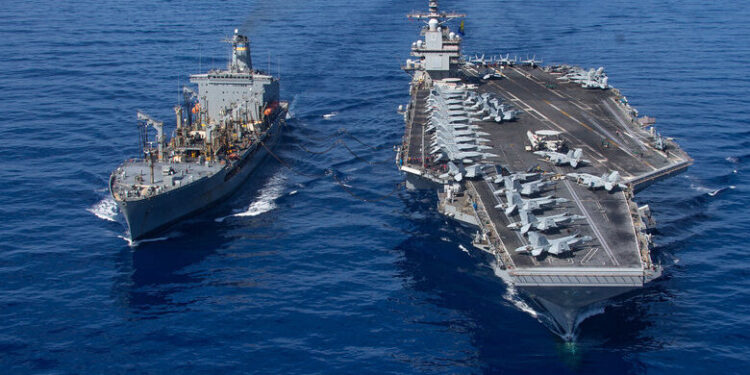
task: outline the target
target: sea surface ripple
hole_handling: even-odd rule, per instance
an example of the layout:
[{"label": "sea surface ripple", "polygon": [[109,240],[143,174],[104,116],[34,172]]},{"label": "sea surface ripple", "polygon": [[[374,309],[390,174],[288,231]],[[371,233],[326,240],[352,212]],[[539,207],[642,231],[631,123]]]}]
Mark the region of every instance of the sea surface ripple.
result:
[{"label": "sea surface ripple", "polygon": [[[750,7],[730,1],[613,1],[607,2],[441,1],[442,7],[467,13],[464,53],[534,54],[546,62],[606,67],[611,80],[640,112],[656,118],[659,131],[677,140],[696,160],[689,172],[640,192],[638,201],[651,206],[658,224],[655,255],[665,267],[665,276],[646,289],[626,296],[583,324],[576,344],[566,344],[514,303],[490,264],[470,246],[470,232],[447,222],[436,213],[434,194],[398,191],[393,198],[370,204],[354,197],[375,198],[390,192],[404,178],[394,168],[392,146],[400,142],[404,122],[395,109],[408,101],[408,76],[399,70],[422,23],[404,19],[407,12],[426,8],[426,0],[349,2],[340,0],[240,1],[30,1],[4,2],[0,18],[1,71],[0,214],[0,365],[6,374],[233,373],[557,373],[745,373],[750,366],[750,265],[748,261],[750,130]],[[272,159],[227,203],[175,227],[161,240],[128,246],[122,219],[107,192],[108,174],[123,160],[137,155],[136,109],[173,124],[173,106],[189,74],[224,65],[228,47],[220,41],[236,27],[250,35],[255,65],[281,75],[283,96],[293,102],[293,115],[277,153],[292,169]],[[319,155],[337,139],[347,145]]]}]

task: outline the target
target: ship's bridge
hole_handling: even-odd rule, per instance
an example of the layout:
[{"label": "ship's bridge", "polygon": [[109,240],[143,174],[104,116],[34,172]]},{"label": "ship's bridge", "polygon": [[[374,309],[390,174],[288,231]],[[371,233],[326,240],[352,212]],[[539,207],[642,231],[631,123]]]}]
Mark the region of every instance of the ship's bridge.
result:
[{"label": "ship's bridge", "polygon": [[261,114],[264,109],[264,103],[279,102],[279,83],[277,78],[253,69],[248,38],[236,30],[233,38],[226,41],[232,44],[232,57],[226,69],[209,71],[208,73],[191,75],[190,82],[198,85],[199,92],[198,97],[202,108],[205,108],[208,122],[216,121],[223,117],[222,112],[235,103],[246,103],[250,117],[257,120],[261,118]]},{"label": "ship's bridge", "polygon": [[450,76],[457,69],[461,55],[460,45],[462,38],[443,24],[449,20],[464,17],[464,14],[439,12],[437,1],[429,1],[429,13],[412,13],[406,16],[411,19],[422,20],[427,20],[427,24],[423,29],[421,35],[425,38],[412,43],[411,55],[420,59],[418,60],[407,60],[404,70],[423,70],[429,72],[433,78]]}]

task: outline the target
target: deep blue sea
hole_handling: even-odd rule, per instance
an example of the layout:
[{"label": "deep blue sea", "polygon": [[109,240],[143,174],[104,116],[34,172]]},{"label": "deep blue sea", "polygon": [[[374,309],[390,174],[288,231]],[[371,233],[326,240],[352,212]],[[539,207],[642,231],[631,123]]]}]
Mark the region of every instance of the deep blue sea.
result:
[{"label": "deep blue sea", "polygon": [[[392,162],[405,125],[395,109],[408,101],[409,77],[399,69],[421,25],[404,17],[408,11],[426,9],[427,0],[385,1],[301,0],[280,1],[28,1],[2,1],[0,16],[0,374],[405,374],[518,374],[657,374],[748,373],[750,366],[750,226],[748,177],[750,170],[750,6],[736,1],[440,1],[443,8],[467,13],[464,53],[534,54],[546,62],[606,67],[610,80],[640,112],[656,118],[659,131],[676,139],[696,160],[689,172],[651,187],[637,196],[640,203],[650,205],[659,226],[654,256],[665,266],[665,276],[641,291],[621,297],[601,314],[584,321],[575,344],[565,343],[527,312],[521,310],[483,255],[470,246],[470,234],[437,214],[434,194],[399,191],[391,198],[371,204],[355,197],[374,199],[388,193],[403,179]],[[109,173],[124,159],[138,155],[135,110],[142,110],[173,125],[178,90],[190,74],[225,65],[229,47],[221,41],[236,28],[250,35],[255,66],[281,75],[283,96],[292,103],[293,115],[277,153],[293,170],[273,159],[227,202],[170,230],[164,239],[131,247],[123,238],[126,228],[106,190]],[[324,150],[338,138],[347,145],[321,155],[306,152]],[[331,167],[344,186],[324,172]]]}]

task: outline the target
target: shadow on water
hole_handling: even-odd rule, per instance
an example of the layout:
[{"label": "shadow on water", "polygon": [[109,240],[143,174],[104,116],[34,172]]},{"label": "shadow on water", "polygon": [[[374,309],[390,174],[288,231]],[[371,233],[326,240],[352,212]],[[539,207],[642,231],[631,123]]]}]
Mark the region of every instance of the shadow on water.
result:
[{"label": "shadow on water", "polygon": [[[195,288],[205,281],[206,272],[191,272],[191,267],[200,264],[239,238],[264,238],[268,233],[255,233],[258,228],[270,226],[273,216],[253,217],[245,212],[249,204],[251,210],[259,203],[272,204],[282,198],[280,194],[269,197],[267,192],[269,185],[274,184],[273,188],[283,190],[283,175],[279,174],[279,168],[272,167],[252,176],[232,197],[196,216],[176,225],[163,234],[157,236],[161,240],[151,241],[142,241],[136,246],[123,246],[117,255],[116,260],[119,278],[113,287],[121,302],[127,309],[135,314],[137,319],[150,319],[162,314],[189,310],[190,301],[181,301],[172,297],[177,293]],[[272,210],[275,205],[271,205],[267,210]],[[259,213],[267,212],[260,208]]]},{"label": "shadow on water", "polygon": [[[472,357],[484,372],[515,371],[524,372],[533,367],[536,373],[554,371],[565,373],[584,371],[591,372],[624,373],[641,372],[644,368],[640,362],[634,361],[630,353],[658,349],[661,345],[646,334],[654,319],[649,313],[649,305],[664,298],[664,289],[653,287],[623,295],[599,314],[582,321],[577,342],[567,342],[550,332],[541,320],[521,310],[513,301],[509,301],[507,285],[494,273],[490,263],[491,256],[471,247],[470,240],[474,230],[443,219],[435,209],[435,203],[430,194],[410,191],[410,198],[404,201],[405,213],[413,226],[410,237],[395,248],[403,254],[403,259],[398,265],[407,288],[428,294],[429,302],[439,307],[456,311],[468,319],[428,324],[441,324],[456,332],[466,334],[476,351]],[[424,216],[415,216],[414,212],[425,213]],[[548,356],[546,362],[539,359]],[[463,252],[459,245],[468,250]]]},{"label": "shadow on water", "polygon": [[121,295],[120,302],[140,318],[148,319],[163,314],[187,309],[187,303],[177,302],[171,298],[172,295],[200,283],[204,280],[199,276],[186,270],[190,266],[200,263],[213,254],[228,241],[222,234],[220,226],[209,222],[184,224],[177,228],[190,231],[176,236],[171,236],[167,240],[143,243],[136,247],[124,246],[117,256],[117,268],[121,278],[116,282],[115,290]]}]

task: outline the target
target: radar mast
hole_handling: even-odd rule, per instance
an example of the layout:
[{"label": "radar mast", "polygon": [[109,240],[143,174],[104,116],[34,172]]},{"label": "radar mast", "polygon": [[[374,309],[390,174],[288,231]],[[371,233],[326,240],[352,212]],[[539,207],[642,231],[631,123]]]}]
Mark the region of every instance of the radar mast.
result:
[{"label": "radar mast", "polygon": [[451,32],[446,24],[450,19],[465,18],[465,14],[450,12],[440,12],[437,0],[430,0],[429,5],[429,13],[412,12],[406,16],[410,19],[427,20],[422,32],[424,38],[412,43],[411,56],[417,57],[418,60],[408,59],[403,69],[409,73],[424,72],[428,73],[431,79],[440,79],[454,76],[460,64],[461,54],[460,46],[462,39],[458,34]]}]

